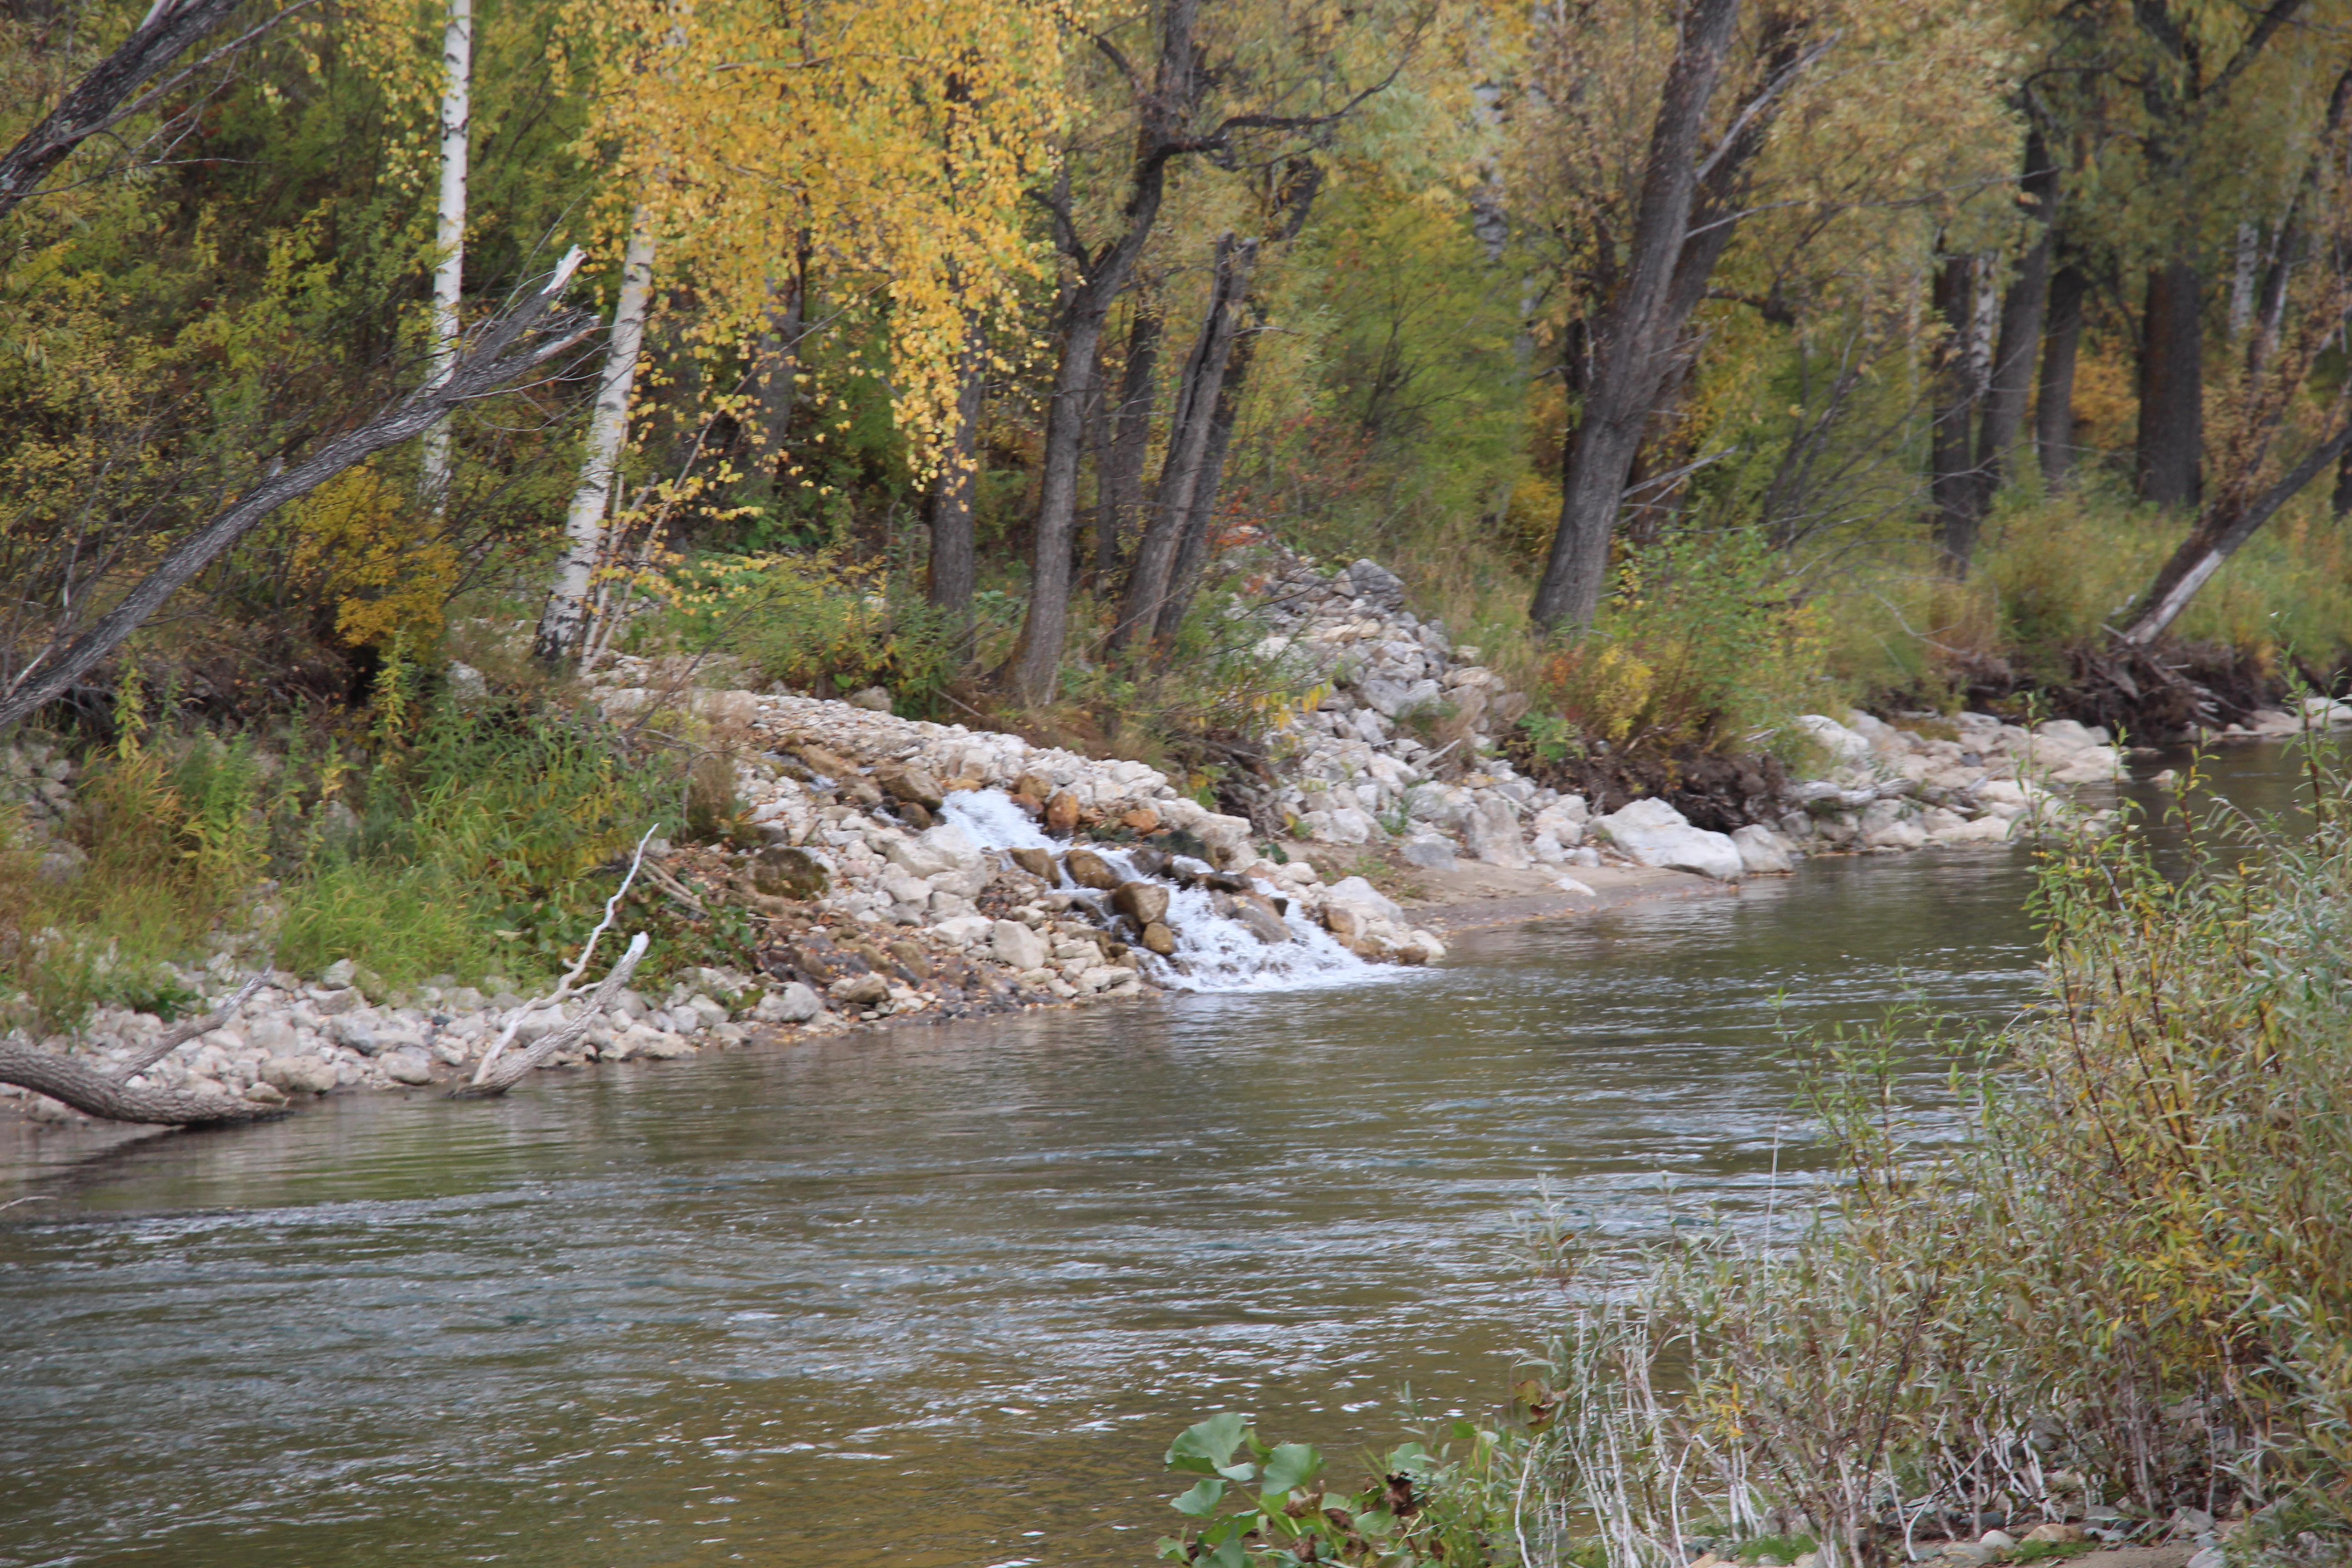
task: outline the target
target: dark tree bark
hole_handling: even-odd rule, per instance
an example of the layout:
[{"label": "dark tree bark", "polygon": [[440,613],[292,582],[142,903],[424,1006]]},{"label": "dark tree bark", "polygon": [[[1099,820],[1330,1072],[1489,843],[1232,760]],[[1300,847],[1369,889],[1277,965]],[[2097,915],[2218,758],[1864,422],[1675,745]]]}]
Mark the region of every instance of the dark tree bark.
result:
[{"label": "dark tree bark", "polygon": [[1255,239],[1237,241],[1230,232],[1216,241],[1212,285],[1200,331],[1181,376],[1161,474],[1134,561],[1111,647],[1121,651],[1154,632],[1175,580],[1176,563],[1191,520],[1211,437],[1213,417],[1237,334],[1258,247]]},{"label": "dark tree bark", "polygon": [[760,343],[761,374],[758,403],[762,459],[772,472],[782,475],[795,403],[801,343],[807,328],[806,301],[809,256],[804,249],[797,256],[793,275],[774,287],[774,298]]},{"label": "dark tree bark", "polygon": [[149,1047],[106,1072],[85,1061],[38,1049],[20,1038],[0,1037],[0,1081],[36,1090],[89,1115],[117,1121],[161,1125],[197,1125],[249,1120],[274,1113],[273,1108],[225,1095],[198,1095],[129,1084],[125,1081],[147,1070],[186,1042],[224,1026],[240,1005],[260,987],[264,977],[256,974],[215,1012],[182,1022],[163,1033]]},{"label": "dark tree bark", "polygon": [[2194,505],[2198,496],[2202,433],[2201,319],[2201,279],[2192,261],[2178,257],[2147,273],[2139,381],[2140,404],[2137,439],[2137,481],[2141,499],[2169,508]]},{"label": "dark tree bark", "polygon": [[1235,344],[1216,398],[1188,516],[1173,567],[1170,590],[1159,611],[1153,633],[1156,643],[1163,647],[1172,644],[1199,590],[1215,539],[1215,518],[1226,461],[1256,342],[1255,333],[1244,331]]},{"label": "dark tree bark", "polygon": [[1099,463],[1095,568],[1099,580],[1108,583],[1118,569],[1126,534],[1134,524],[1141,503],[1141,487],[1156,398],[1159,351],[1164,330],[1164,315],[1139,298],[1130,322],[1120,387],[1115,405],[1108,410],[1108,447]]},{"label": "dark tree bark", "polygon": [[2073,395],[2088,285],[2086,275],[2073,264],[2059,267],[2052,277],[2035,409],[2035,439],[2044,488],[2054,494],[2066,489],[2075,458]]},{"label": "dark tree bark", "polygon": [[2001,486],[2014,476],[2014,458],[2034,389],[2036,362],[2042,337],[2052,275],[2053,224],[2058,192],[2056,171],[2039,132],[2028,134],[2021,184],[2023,207],[2031,225],[2029,240],[2001,300],[1997,341],[1985,395],[1977,459],[1980,492],[1978,517],[1980,521]]},{"label": "dark tree bark", "polygon": [[[163,0],[125,42],[72,88],[56,109],[27,132],[0,160],[0,218],[35,192],[43,179],[87,139],[144,110],[190,74],[186,71],[135,101],[126,102],[142,86],[223,22],[236,8],[240,0]],[[271,17],[189,68],[194,70],[250,43],[301,6],[297,5]]]},{"label": "dark tree bark", "polygon": [[1018,644],[1001,674],[1020,700],[1035,704],[1051,697],[1067,635],[1073,540],[1087,415],[1104,324],[1150,235],[1163,199],[1169,163],[1179,156],[1226,152],[1241,132],[1317,132],[1336,123],[1395,79],[1391,76],[1359,91],[1329,113],[1305,115],[1251,112],[1231,115],[1202,133],[1188,129],[1209,81],[1193,38],[1200,0],[1163,0],[1159,58],[1149,87],[1106,37],[1095,41],[1131,84],[1139,110],[1139,131],[1120,230],[1098,247],[1089,247],[1077,234],[1066,181],[1041,198],[1051,215],[1056,247],[1072,264],[1077,278],[1061,314],[1061,361],[1048,410],[1028,610]]},{"label": "dark tree bark", "polygon": [[1798,53],[1796,25],[1775,16],[1767,18],[1759,88],[1730,134],[1699,166],[1709,108],[1735,34],[1739,0],[1687,0],[1653,129],[1624,268],[1592,325],[1583,403],[1566,447],[1561,518],[1529,613],[1538,626],[1582,628],[1590,626],[1606,587],[1612,545],[1630,472],[1654,405],[1688,350],[1681,339],[1737,221],[1736,199],[1749,163],[1760,149],[1779,92],[1809,58]]},{"label": "dark tree bark", "polygon": [[565,258],[548,286],[483,328],[472,347],[439,377],[371,419],[326,440],[307,459],[262,479],[236,502],[174,545],[143,580],[79,637],[73,637],[74,606],[67,607],[46,648],[33,658],[0,699],[0,730],[34,710],[65,690],[113,650],[181,587],[261,523],[279,506],[300,497],[379,451],[422,434],[462,405],[586,342],[600,323],[593,318],[567,315],[548,323],[554,338],[519,347],[555,305],[581,258],[577,249]]},{"label": "dark tree bark", "polygon": [[1971,437],[1983,388],[1977,336],[1979,294],[1982,286],[1982,258],[1974,255],[1948,256],[1935,275],[1932,301],[1945,330],[1935,356],[1933,409],[1930,431],[1931,464],[1930,489],[1937,542],[1947,575],[1964,576],[1978,527],[1980,489]]},{"label": "dark tree bark", "polygon": [[1152,229],[1164,196],[1168,165],[1173,158],[1205,147],[1182,133],[1205,86],[1193,37],[1199,0],[1166,0],[1161,18],[1160,54],[1150,87],[1136,82],[1140,121],[1121,229],[1100,247],[1090,247],[1077,237],[1066,186],[1048,200],[1058,247],[1074,264],[1078,277],[1061,310],[1059,366],[1048,407],[1027,615],[1003,676],[1019,700],[1035,704],[1051,699],[1066,638],[1072,572],[1072,542],[1087,412],[1104,324]]},{"label": "dark tree bark", "polygon": [[927,500],[930,538],[926,585],[929,603],[947,611],[968,628],[976,581],[973,503],[977,475],[977,443],[986,386],[985,338],[977,324],[971,330],[961,358],[955,426]]}]

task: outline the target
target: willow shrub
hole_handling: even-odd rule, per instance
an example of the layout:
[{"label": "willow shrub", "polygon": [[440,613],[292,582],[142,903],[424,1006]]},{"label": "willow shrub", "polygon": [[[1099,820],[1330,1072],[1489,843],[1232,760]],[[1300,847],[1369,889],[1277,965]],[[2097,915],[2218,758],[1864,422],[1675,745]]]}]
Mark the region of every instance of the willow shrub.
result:
[{"label": "willow shrub", "polygon": [[1908,1126],[1895,1106],[1893,1047],[1837,1050],[1819,1102],[1844,1157],[1801,1234],[1772,1247],[1716,1238],[1657,1258],[1638,1289],[1595,1295],[1554,1352],[1562,1414],[1548,1437],[1557,1525],[1597,1532],[1589,1552],[1614,1568],[1675,1563],[1691,1533],[1802,1532],[1819,1539],[1826,1563],[1902,1561],[1906,1545],[1961,1531],[1983,1511],[2061,1519],[2107,1509],[2152,1533],[2182,1508],[2253,1516],[2233,1552],[2344,1550],[2352,1454],[2352,793],[2314,766],[2315,833],[2215,813],[2190,826],[2190,866],[2170,878],[2134,835],[2051,851],[2039,887],[2048,930],[2047,1000],[2005,1037],[1972,1089],[1962,1138]]}]

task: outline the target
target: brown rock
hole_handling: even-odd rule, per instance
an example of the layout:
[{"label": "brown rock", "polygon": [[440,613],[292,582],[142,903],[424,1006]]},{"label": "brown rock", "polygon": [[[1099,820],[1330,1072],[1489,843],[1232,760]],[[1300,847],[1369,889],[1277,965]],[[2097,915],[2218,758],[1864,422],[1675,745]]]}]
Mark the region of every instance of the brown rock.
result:
[{"label": "brown rock", "polygon": [[770,846],[754,856],[751,876],[753,889],[759,893],[779,899],[805,901],[821,897],[829,889],[829,876],[824,866],[801,848],[785,846]]},{"label": "brown rock", "polygon": [[2027,1531],[2021,1539],[2029,1542],[2073,1543],[2085,1540],[2085,1535],[2082,1528],[2075,1524],[2058,1522],[2044,1522]]},{"label": "brown rock", "polygon": [[900,801],[919,805],[929,810],[937,810],[943,803],[944,795],[940,785],[933,775],[921,767],[899,763],[888,763],[877,767],[875,781],[887,793]]},{"label": "brown rock", "polygon": [[1109,892],[1120,887],[1123,879],[1098,854],[1087,849],[1076,848],[1069,851],[1064,858],[1063,868],[1073,882],[1083,888]]},{"label": "brown rock", "polygon": [[1160,884],[1143,881],[1129,881],[1119,885],[1113,893],[1112,903],[1114,908],[1134,919],[1139,925],[1148,926],[1163,921],[1169,907],[1170,896],[1168,889]]},{"label": "brown rock", "polygon": [[1145,949],[1160,956],[1172,956],[1176,949],[1175,932],[1167,924],[1155,921],[1144,927],[1139,941]]},{"label": "brown rock", "polygon": [[870,807],[884,804],[884,794],[871,780],[856,774],[852,774],[836,780],[837,794],[862,806]]},{"label": "brown rock", "polygon": [[1344,943],[1356,942],[1363,936],[1365,922],[1360,907],[1344,900],[1334,900],[1325,906],[1322,915],[1323,923],[1328,931]]},{"label": "brown rock", "polygon": [[901,799],[898,803],[898,811],[900,817],[911,826],[920,831],[935,826],[936,820],[930,811],[919,802]]},{"label": "brown rock", "polygon": [[1160,825],[1159,814],[1151,807],[1144,806],[1130,810],[1121,815],[1118,819],[1120,824],[1139,835],[1149,834],[1157,830]]},{"label": "brown rock", "polygon": [[1271,945],[1290,942],[1294,935],[1284,921],[1259,903],[1237,900],[1233,917],[1264,942]]},{"label": "brown rock", "polygon": [[1044,821],[1046,831],[1066,836],[1075,830],[1079,818],[1080,807],[1077,798],[1071,791],[1064,790],[1055,794],[1046,803]]},{"label": "brown rock", "polygon": [[821,774],[838,782],[857,773],[856,765],[842,755],[820,745],[812,744],[800,747],[797,753],[802,761],[813,773]]},{"label": "brown rock", "polygon": [[919,945],[909,941],[898,940],[887,943],[887,951],[906,971],[919,980],[929,980],[934,973],[929,958]]},{"label": "brown rock", "polygon": [[1042,802],[1049,798],[1055,792],[1055,786],[1046,775],[1034,772],[1027,772],[1019,775],[1011,793],[1019,795],[1026,795]]},{"label": "brown rock", "polygon": [[1056,868],[1051,851],[1037,847],[1017,847],[1008,851],[1015,865],[1049,886],[1055,885],[1058,879]]},{"label": "brown rock", "polygon": [[837,1000],[857,1006],[875,1006],[888,1001],[888,985],[883,975],[869,973],[845,978],[833,984],[829,988],[830,994]]}]

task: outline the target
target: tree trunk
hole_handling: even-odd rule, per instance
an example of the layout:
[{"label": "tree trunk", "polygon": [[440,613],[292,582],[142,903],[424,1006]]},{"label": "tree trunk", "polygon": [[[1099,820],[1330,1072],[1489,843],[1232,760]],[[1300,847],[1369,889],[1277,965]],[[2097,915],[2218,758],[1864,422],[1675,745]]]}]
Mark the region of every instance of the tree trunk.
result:
[{"label": "tree trunk", "polygon": [[2142,499],[2169,509],[2196,503],[2201,447],[2201,357],[2200,281],[2195,266],[2184,258],[2178,258],[2147,274],[2139,383],[2140,404],[2137,444],[2137,489]]},{"label": "tree trunk", "polygon": [[973,501],[976,485],[978,437],[986,385],[986,346],[982,328],[973,323],[961,358],[955,424],[929,496],[929,548],[926,586],[928,601],[969,628],[976,579]]},{"label": "tree trunk", "polygon": [[[2030,238],[2001,300],[1998,335],[1986,385],[1977,461],[1979,492],[1976,516],[1979,525],[2001,487],[2014,477],[2014,458],[2034,389],[2034,373],[2042,336],[2051,280],[2057,177],[2039,132],[2029,134],[2021,184],[2030,222]],[[1964,575],[1968,563],[1964,555],[1957,563]]]},{"label": "tree trunk", "polygon": [[1565,457],[1561,516],[1530,614],[1539,627],[1590,626],[1606,586],[1611,543],[1627,478],[1658,387],[1688,312],[1674,313],[1683,293],[1675,288],[1697,193],[1697,157],[1710,103],[1734,33],[1739,0],[1688,0],[1682,17],[1680,40],[1663,89],[1643,174],[1625,274],[1596,327],[1590,385]]},{"label": "tree trunk", "polygon": [[1113,649],[1123,649],[1153,634],[1174,584],[1177,560],[1190,525],[1217,405],[1237,331],[1257,249],[1255,239],[1237,241],[1230,232],[1217,240],[1212,288],[1199,333],[1181,378],[1160,478],[1129,580],[1120,616],[1110,639]]},{"label": "tree trunk", "polygon": [[1163,647],[1172,645],[1200,586],[1215,539],[1215,519],[1223,476],[1256,342],[1255,333],[1244,333],[1235,344],[1218,393],[1188,518],[1173,569],[1171,587],[1153,627],[1155,639]]},{"label": "tree trunk", "polygon": [[1139,101],[1142,118],[1120,234],[1107,246],[1092,250],[1077,238],[1066,188],[1057,192],[1053,208],[1059,247],[1076,263],[1078,279],[1063,312],[1060,363],[1048,408],[1028,605],[1020,637],[1002,674],[1016,697],[1024,703],[1040,704],[1053,698],[1067,634],[1072,572],[1071,552],[1087,406],[1104,325],[1157,221],[1171,158],[1193,149],[1178,133],[1204,87],[1192,38],[1200,0],[1166,0],[1153,89]]},{"label": "tree trunk", "polygon": [[649,297],[655,244],[647,216],[642,208],[634,216],[624,260],[623,279],[587,436],[582,468],[565,521],[566,543],[535,640],[534,657],[548,668],[561,668],[575,657],[585,639],[593,579],[604,542],[604,521],[618,459],[626,436],[628,405],[642,343]]},{"label": "tree trunk", "polygon": [[2141,597],[2138,611],[2118,639],[2128,645],[2145,646],[2162,635],[2208,581],[2273,514],[2329,465],[2339,463],[2352,448],[2352,424],[2346,425],[2263,494],[2245,500],[2228,498],[2208,509]]},{"label": "tree trunk", "polygon": [[1977,338],[1979,295],[1983,287],[1981,257],[1948,256],[1934,276],[1933,302],[1945,331],[1935,359],[1930,489],[1937,543],[1946,574],[1955,579],[1965,575],[1978,525],[1979,485],[1971,438],[1982,391]]},{"label": "tree trunk", "polygon": [[789,428],[795,405],[800,346],[806,322],[807,254],[800,254],[793,277],[771,289],[772,303],[760,343],[759,431],[762,459],[771,471],[781,476],[789,439]]},{"label": "tree trunk", "polygon": [[2035,437],[2044,489],[2054,495],[2066,488],[2075,457],[2073,392],[2089,279],[2075,265],[2061,266],[2052,277],[2035,409]]},{"label": "tree trunk", "polygon": [[1099,467],[1095,568],[1099,580],[1108,583],[1118,568],[1123,537],[1139,510],[1141,479],[1147,456],[1155,400],[1158,355],[1164,331],[1164,316],[1139,297],[1130,325],[1118,404],[1108,411],[1110,432],[1108,449]]},{"label": "tree trunk", "polygon": [[[33,127],[0,160],[0,216],[4,216],[38,187],[42,180],[84,141],[144,108],[187,73],[125,106],[127,100],[147,81],[233,13],[239,0],[160,0],[125,42],[77,82],[56,109]],[[275,23],[274,17],[206,58],[213,58],[249,42]]]},{"label": "tree trunk", "polygon": [[[458,351],[469,165],[470,90],[473,24],[471,0],[448,0],[444,42],[445,89],[440,106],[440,174],[436,238],[436,260],[433,281],[434,299],[432,373],[436,377],[446,375]],[[437,515],[446,508],[450,478],[451,436],[446,421],[427,431],[421,443],[419,500],[426,510]]]}]

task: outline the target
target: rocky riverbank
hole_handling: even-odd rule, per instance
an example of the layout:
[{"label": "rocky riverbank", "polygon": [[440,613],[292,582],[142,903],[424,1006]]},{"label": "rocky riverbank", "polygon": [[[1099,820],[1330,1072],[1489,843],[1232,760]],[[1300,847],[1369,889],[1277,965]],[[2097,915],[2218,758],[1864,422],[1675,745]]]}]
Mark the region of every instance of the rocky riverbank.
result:
[{"label": "rocky riverbank", "polygon": [[[1802,856],[1991,845],[2098,818],[2072,792],[2118,778],[2125,761],[2106,733],[2062,720],[2026,729],[1990,715],[1799,718],[1816,770],[1747,804],[1748,821],[1729,833],[1702,828],[1659,797],[1599,804],[1522,775],[1502,744],[1526,703],[1476,654],[1405,609],[1402,584],[1369,561],[1328,574],[1295,558],[1259,577],[1242,604],[1265,634],[1259,650],[1317,696],[1311,707],[1280,712],[1267,738],[1275,779],[1241,816],[1210,810],[1147,764],[1033,745],[1019,736],[902,719],[869,705],[700,685],[709,666],[621,657],[592,674],[587,695],[613,721],[684,724],[732,776],[731,826],[722,844],[652,846],[642,874],[659,893],[696,911],[738,903],[765,923],[757,972],[698,968],[659,989],[627,992],[550,1065],[682,1057],[752,1039],[1140,994],[1339,976],[1349,965],[1440,959],[1447,931],[1733,889],[1744,879],[1788,872]],[[523,1047],[575,1019],[581,1004],[541,1005],[501,978],[386,988],[356,954],[313,977],[277,972],[214,1027],[130,1081],[265,1104],[341,1089],[425,1088],[461,1078],[510,1021]],[[68,762],[52,750],[16,748],[0,756],[0,778],[50,850],[44,874],[70,875]],[[78,1037],[42,1044],[104,1065],[137,1057],[170,1026],[155,1014],[102,1008]],[[176,973],[194,1009],[218,1005],[242,979],[225,958]],[[0,1089],[26,1114],[55,1121],[76,1114],[35,1094]],[[2280,711],[2252,733],[2292,732],[2303,720]],[[2352,709],[2319,703],[2314,722],[2352,723]]]}]

